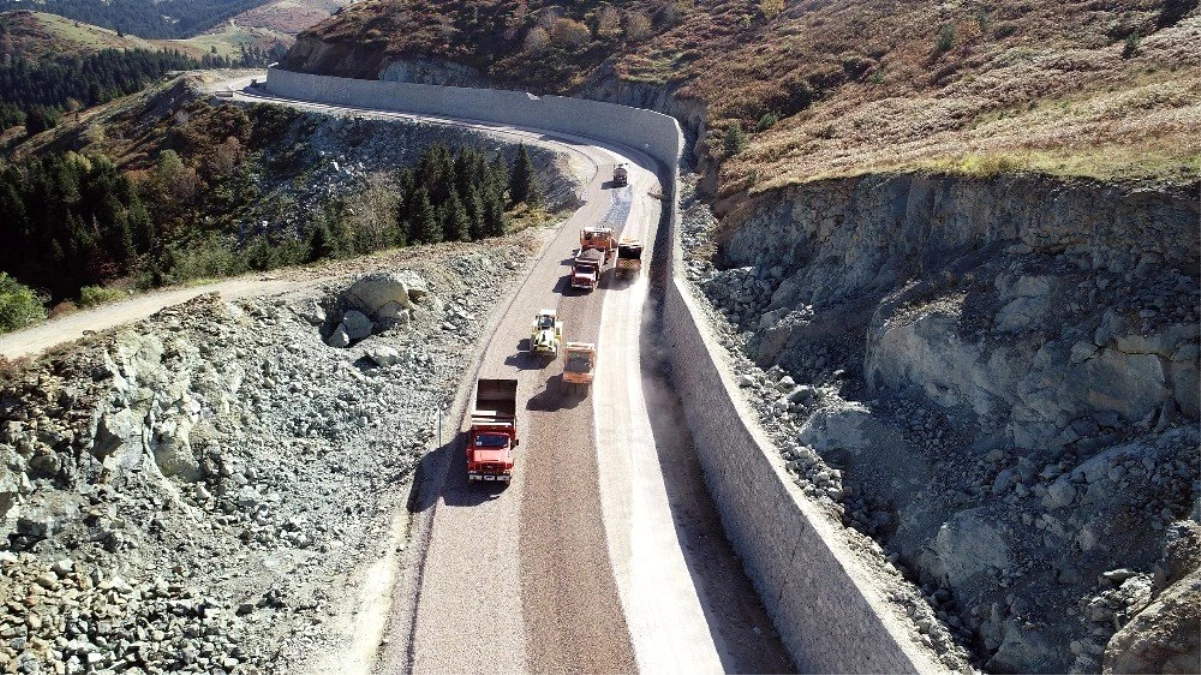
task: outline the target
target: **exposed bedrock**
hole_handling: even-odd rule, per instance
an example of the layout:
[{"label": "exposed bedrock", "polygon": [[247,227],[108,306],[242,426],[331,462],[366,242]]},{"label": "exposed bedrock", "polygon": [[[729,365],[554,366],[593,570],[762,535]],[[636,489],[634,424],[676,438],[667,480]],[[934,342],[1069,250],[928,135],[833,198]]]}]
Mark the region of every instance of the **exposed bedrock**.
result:
[{"label": "exposed bedrock", "polygon": [[[711,301],[744,333],[747,355],[782,382],[768,391],[761,412],[795,445],[807,446],[842,472],[848,523],[872,534],[899,557],[931,594],[942,590],[940,612],[974,645],[984,668],[997,671],[1098,671],[1112,633],[1151,606],[1196,634],[1196,616],[1174,612],[1187,585],[1153,602],[1150,577],[1171,529],[1198,517],[1199,314],[1201,254],[1197,188],[1136,188],[1033,177],[980,179],[908,175],[825,181],[758,196],[735,209],[714,232],[716,269],[694,267],[694,276]],[[1126,635],[1112,663],[1148,663]],[[1149,655],[1169,665],[1185,657]],[[1151,619],[1129,624],[1143,631]]]}]

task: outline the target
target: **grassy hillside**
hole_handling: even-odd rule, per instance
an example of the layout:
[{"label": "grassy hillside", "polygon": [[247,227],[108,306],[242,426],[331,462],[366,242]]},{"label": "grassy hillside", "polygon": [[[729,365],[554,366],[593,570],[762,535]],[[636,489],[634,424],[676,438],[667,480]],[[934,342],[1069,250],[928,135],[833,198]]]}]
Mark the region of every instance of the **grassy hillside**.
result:
[{"label": "grassy hillside", "polygon": [[[264,51],[291,46],[295,31],[287,32],[253,23],[239,23],[238,19],[233,19],[209,31],[186,39],[150,40],[42,12],[16,11],[0,13],[0,58],[23,58],[29,62],[41,59],[88,55],[104,49],[121,49],[174,50],[198,59],[210,54],[231,58],[239,58],[243,47],[254,47]],[[268,15],[257,15],[266,22],[281,26],[286,22],[279,18],[272,20]],[[314,14],[297,7],[297,16],[304,20]]]},{"label": "grassy hillside", "polygon": [[23,58],[28,61],[37,61],[47,57],[52,58],[88,55],[104,49],[138,49],[157,50],[169,46],[198,59],[208,50],[181,42],[149,40],[130,35],[118,35],[117,31],[83,23],[52,14],[28,11],[15,11],[0,14],[0,55],[14,59]]},{"label": "grassy hillside", "polygon": [[707,104],[709,136],[703,151],[721,163],[722,193],[756,190],[836,175],[926,169],[974,173],[1025,170],[1113,179],[1198,180],[1201,167],[1201,27],[1196,0],[1036,3],[1025,0],[949,3],[926,0],[716,0],[712,2],[639,0],[619,3],[530,0],[371,0],[353,5],[303,34],[283,64],[293,68],[366,77],[390,60],[429,56],[471,66],[499,83],[542,91],[586,94],[611,80],[669,89],[677,97]]},{"label": "grassy hillside", "polygon": [[183,38],[205,31],[236,15],[264,4],[266,0],[107,0],[103,2],[91,0],[0,0],[0,11],[29,9],[56,14],[72,20],[121,31],[147,38]]}]

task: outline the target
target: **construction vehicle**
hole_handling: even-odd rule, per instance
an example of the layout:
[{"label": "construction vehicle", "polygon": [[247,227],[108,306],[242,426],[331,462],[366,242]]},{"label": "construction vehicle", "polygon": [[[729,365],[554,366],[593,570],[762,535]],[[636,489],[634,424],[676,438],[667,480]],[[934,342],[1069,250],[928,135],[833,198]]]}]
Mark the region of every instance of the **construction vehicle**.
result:
[{"label": "construction vehicle", "polygon": [[627,278],[639,276],[642,265],[643,246],[639,240],[624,237],[619,243],[618,248],[615,274],[620,277]]},{"label": "construction vehicle", "polygon": [[599,249],[587,248],[579,251],[574,260],[571,276],[571,288],[593,291],[598,285],[604,261],[604,255]]},{"label": "construction vehicle", "polygon": [[613,227],[603,226],[586,227],[581,230],[580,241],[580,250],[593,249],[601,251],[604,255],[605,263],[609,262],[616,253],[616,241]]},{"label": "construction vehicle", "polygon": [[613,173],[613,178],[612,183],[614,187],[622,187],[628,185],[628,169],[626,163],[620,163],[615,166]]},{"label": "construction vehicle", "polygon": [[564,363],[563,382],[569,393],[582,389],[586,391],[593,381],[593,372],[595,368],[597,350],[594,343],[567,342],[564,351]]},{"label": "construction vehicle", "polygon": [[556,311],[552,309],[542,309],[538,313],[532,323],[530,343],[530,353],[537,355],[549,356],[553,359],[557,356],[562,342],[563,322],[558,320]]},{"label": "construction vehicle", "polygon": [[514,464],[514,450],[519,444],[516,429],[516,396],[518,383],[516,379],[479,379],[477,383],[470,430],[467,439],[467,467],[469,483],[475,481],[510,483]]}]

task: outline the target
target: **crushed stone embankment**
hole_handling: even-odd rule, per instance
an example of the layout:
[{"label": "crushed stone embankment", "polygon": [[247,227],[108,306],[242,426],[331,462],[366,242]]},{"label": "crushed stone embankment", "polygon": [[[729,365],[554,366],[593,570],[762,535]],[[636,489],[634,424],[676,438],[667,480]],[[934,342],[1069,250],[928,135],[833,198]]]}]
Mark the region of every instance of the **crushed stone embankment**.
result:
[{"label": "crushed stone embankment", "polygon": [[0,393],[0,515],[5,537],[0,543],[1,667],[56,672],[133,668],[146,672],[292,672],[317,654],[347,648],[359,599],[355,582],[361,568],[385,555],[394,513],[403,511],[409,480],[431,437],[434,413],[454,391],[495,302],[520,275],[544,233],[532,230],[503,239],[409,250],[373,260],[373,271],[402,271],[403,283],[381,286],[406,291],[370,317],[348,347],[329,346],[354,309],[372,310],[347,293],[353,277],[283,296],[225,301],[211,294],[159,312],[144,321],[87,338],[7,374]]}]

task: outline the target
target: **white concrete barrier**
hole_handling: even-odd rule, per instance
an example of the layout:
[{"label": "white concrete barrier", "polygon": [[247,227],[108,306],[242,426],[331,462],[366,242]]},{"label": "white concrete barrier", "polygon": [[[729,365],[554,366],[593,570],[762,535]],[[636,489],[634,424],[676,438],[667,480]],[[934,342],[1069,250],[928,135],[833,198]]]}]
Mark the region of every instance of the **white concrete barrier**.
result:
[{"label": "white concrete barrier", "polygon": [[721,345],[716,341],[683,276],[679,242],[677,182],[683,139],[677,120],[659,113],[606,103],[554,96],[533,97],[523,92],[460,88],[319,76],[272,69],[268,72],[267,91],[283,97],[329,104],[392,110],[535,128],[581,136],[639,150],[663,163],[672,225],[671,276],[666,289],[663,324],[673,359],[673,378],[684,407],[708,485],[720,512],[725,529],[789,652],[802,672],[914,673],[942,670],[891,617],[878,590],[859,572],[842,540],[812,508],[786,473],[771,443],[758,431],[753,411],[745,410]]}]

